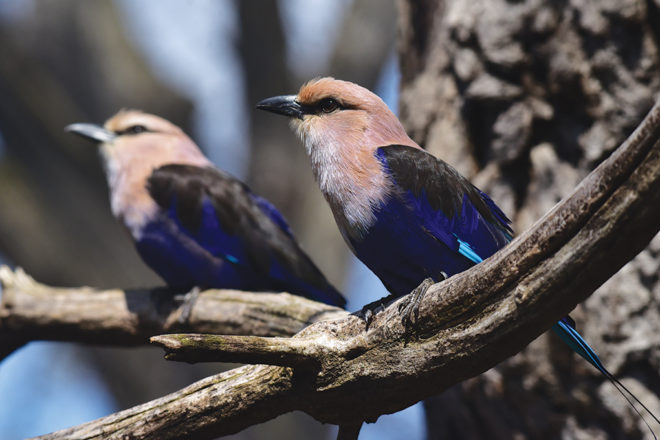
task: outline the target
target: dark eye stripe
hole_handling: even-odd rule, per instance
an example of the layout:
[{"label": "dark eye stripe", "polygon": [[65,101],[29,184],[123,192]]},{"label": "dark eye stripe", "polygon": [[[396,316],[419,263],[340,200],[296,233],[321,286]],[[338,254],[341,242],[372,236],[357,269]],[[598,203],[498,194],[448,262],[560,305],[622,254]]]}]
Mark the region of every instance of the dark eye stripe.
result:
[{"label": "dark eye stripe", "polygon": [[298,103],[301,109],[303,114],[314,114],[318,115],[324,113],[331,113],[337,110],[348,110],[357,109],[357,106],[349,105],[346,104],[333,97],[326,97],[310,103]]},{"label": "dark eye stripe", "polygon": [[134,135],[150,131],[146,126],[142,125],[133,125],[121,131],[115,132],[119,135]]}]

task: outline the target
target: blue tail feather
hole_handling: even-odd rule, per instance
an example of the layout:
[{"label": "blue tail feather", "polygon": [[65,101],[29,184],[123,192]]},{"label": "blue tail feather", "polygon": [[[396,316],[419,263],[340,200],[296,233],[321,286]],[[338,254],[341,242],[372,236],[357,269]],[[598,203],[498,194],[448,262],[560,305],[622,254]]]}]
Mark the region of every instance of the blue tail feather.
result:
[{"label": "blue tail feather", "polygon": [[612,374],[607,370],[597,355],[575,328],[575,322],[567,315],[551,327],[555,333],[574,351],[586,360],[602,373],[613,385],[626,400],[634,411],[638,414],[650,431],[654,439],[657,439],[656,435],[638,409],[633,405],[633,400],[639,404],[659,425],[660,423],[658,417],[652,412],[629,390]]},{"label": "blue tail feather", "polygon": [[574,324],[569,317],[565,317],[556,323],[552,328],[555,333],[574,351],[586,360],[596,368],[603,374],[607,376],[608,372],[594,351],[578,332],[574,329]]}]

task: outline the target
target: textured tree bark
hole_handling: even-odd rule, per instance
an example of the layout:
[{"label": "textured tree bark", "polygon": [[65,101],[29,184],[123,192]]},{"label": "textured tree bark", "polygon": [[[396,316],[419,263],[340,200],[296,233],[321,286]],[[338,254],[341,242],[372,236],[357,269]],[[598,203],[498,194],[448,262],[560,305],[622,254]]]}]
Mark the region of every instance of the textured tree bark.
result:
[{"label": "textured tree bark", "polygon": [[281,366],[247,366],[205,379],[161,399],[79,426],[48,435],[44,439],[73,438],[208,438],[227,434],[298,408],[321,421],[350,427],[402,409],[481,372],[520,350],[586,297],[644,247],[660,228],[660,129],[660,102],[628,142],[594,171],[567,198],[516,240],[485,262],[432,287],[422,299],[412,335],[403,325],[399,307],[409,298],[404,297],[377,314],[367,331],[361,318],[345,313],[339,319],[314,323],[291,338],[244,337],[211,335],[168,335],[152,338],[166,349],[169,357],[190,361],[217,360],[262,363]]},{"label": "textured tree bark", "polygon": [[21,343],[31,340],[54,340],[93,343],[99,345],[146,345],[151,336],[164,333],[181,332],[268,336],[290,336],[315,321],[343,315],[343,310],[287,293],[264,293],[210,290],[200,293],[186,322],[180,322],[181,310],[172,293],[162,289],[125,291],[121,290],[100,290],[89,288],[55,288],[38,283],[19,269],[15,273],[5,266],[0,268],[0,283],[3,292],[0,302],[0,359],[9,354]]},{"label": "textured tree bark", "polygon": [[[203,379],[177,392],[127,410],[75,427],[37,438],[44,439],[95,439],[99,440],[122,439],[209,439],[239,431],[253,424],[263,422],[293,409],[292,380],[291,369],[259,365],[242,367]],[[244,416],[249,408],[249,417]]]},{"label": "textured tree bark", "polygon": [[[657,1],[631,0],[615,2],[592,2],[580,0],[565,2],[482,0],[468,2],[453,0],[400,1],[399,51],[402,75],[401,118],[412,137],[435,154],[458,167],[512,216],[516,229],[521,232],[570,192],[584,175],[610,155],[654,101],[660,89],[660,9]],[[462,384],[427,403],[430,438],[638,438],[647,432],[637,415],[623,404],[615,389],[553,336],[544,336],[518,355],[487,373]],[[660,409],[660,355],[660,316],[658,304],[660,300],[660,237],[656,237],[648,247],[574,313],[580,330],[600,354],[605,364],[658,413]]]}]

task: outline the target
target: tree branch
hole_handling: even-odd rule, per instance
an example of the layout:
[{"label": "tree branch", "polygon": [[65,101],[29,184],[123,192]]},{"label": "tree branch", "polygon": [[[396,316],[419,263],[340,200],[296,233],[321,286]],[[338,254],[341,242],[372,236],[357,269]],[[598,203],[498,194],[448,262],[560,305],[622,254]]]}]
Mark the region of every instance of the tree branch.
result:
[{"label": "tree branch", "polygon": [[202,292],[193,306],[188,323],[179,323],[180,309],[172,294],[164,289],[140,290],[99,290],[91,288],[55,288],[38,283],[18,268],[15,272],[3,265],[0,269],[0,280],[3,290],[0,306],[0,360],[22,344],[31,340],[59,340],[109,345],[135,345],[146,344],[152,335],[175,332],[215,333],[266,336],[287,336],[320,319],[330,319],[347,313],[339,309],[285,293],[264,293],[211,290]]},{"label": "tree branch", "polygon": [[225,362],[274,365],[313,368],[323,349],[316,338],[310,339],[275,337],[237,336],[187,334],[172,334],[153,337],[149,341],[164,348],[166,352],[165,358],[169,360],[192,362]]},{"label": "tree branch", "polygon": [[[404,330],[398,310],[401,299],[376,316],[367,332],[361,319],[353,315],[332,321],[314,323],[277,348],[282,339],[231,338],[230,350],[222,343],[225,359],[246,360],[251,349],[260,350],[253,360],[287,364],[294,368],[271,366],[244,367],[203,380],[171,396],[42,438],[91,438],[88,433],[103,433],[105,439],[129,435],[134,438],[207,438],[228,434],[295,409],[305,411],[321,421],[348,426],[377,419],[379,415],[398,411],[469,377],[479,374],[519,350],[567,313],[644,247],[660,227],[660,121],[660,105],[656,105],[627,142],[582,182],[574,193],[507,247],[482,264],[432,287],[422,300],[416,325],[418,339],[411,340]],[[299,362],[298,355],[304,346],[312,347],[308,352],[317,362]],[[194,344],[188,345],[186,360],[195,359]],[[196,336],[188,342],[206,342],[208,337]],[[155,340],[171,345],[180,335],[168,341],[167,337]]]},{"label": "tree branch", "polygon": [[[217,436],[240,431],[250,425],[262,422],[294,409],[297,405],[294,400],[292,391],[291,370],[286,368],[265,366],[245,366],[203,379],[179,391],[141,405],[108,416],[101,419],[43,436],[37,438],[46,439],[85,439],[89,440],[132,439],[160,439],[213,438]],[[250,408],[250,417],[245,417],[245,408]]]}]

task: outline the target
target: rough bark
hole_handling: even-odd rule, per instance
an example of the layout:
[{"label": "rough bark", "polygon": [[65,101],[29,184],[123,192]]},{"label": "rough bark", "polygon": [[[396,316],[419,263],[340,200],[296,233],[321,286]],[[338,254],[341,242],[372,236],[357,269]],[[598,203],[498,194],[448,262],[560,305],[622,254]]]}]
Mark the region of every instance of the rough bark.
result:
[{"label": "rough bark", "polygon": [[227,434],[295,409],[303,410],[323,422],[352,426],[363,420],[373,421],[383,414],[397,411],[486,370],[522,348],[591,293],[646,245],[660,228],[660,210],[655,208],[660,201],[660,103],[630,140],[587,177],[570,196],[507,247],[478,266],[431,287],[421,301],[412,334],[403,326],[400,305],[409,299],[404,297],[375,316],[367,331],[361,318],[351,315],[310,325],[290,339],[234,336],[170,335],[153,338],[167,349],[168,356],[189,361],[208,360],[263,362],[284,366],[248,366],[208,378],[172,395],[80,426],[42,437],[46,439],[69,438],[204,438]]},{"label": "rough bark", "polygon": [[[535,1],[400,1],[399,51],[402,71],[401,115],[408,132],[430,151],[458,167],[510,214],[518,231],[524,230],[570,191],[593,167],[608,157],[651,105],[660,88],[660,10],[657,2],[640,0],[593,2],[579,0],[554,2]],[[646,429],[634,413],[621,404],[617,392],[565,348],[557,338],[543,337],[521,353],[484,375],[460,385],[435,399],[429,406],[430,438],[583,438],[588,437],[627,438],[645,435]],[[579,328],[602,357],[605,363],[654,408],[660,410],[658,370],[660,277],[660,237],[574,313]]]},{"label": "rough bark", "polygon": [[90,343],[101,345],[133,346],[146,344],[151,336],[165,333],[182,332],[269,336],[290,336],[316,320],[333,318],[341,310],[337,308],[285,293],[265,293],[211,290],[202,292],[193,305],[187,322],[181,320],[181,301],[175,300],[174,293],[163,289],[125,291],[120,289],[104,290],[89,288],[56,288],[37,283],[20,269],[14,272],[5,266],[0,268],[0,282],[3,292],[0,302],[0,356],[5,357],[19,342],[31,340],[53,340]]}]

